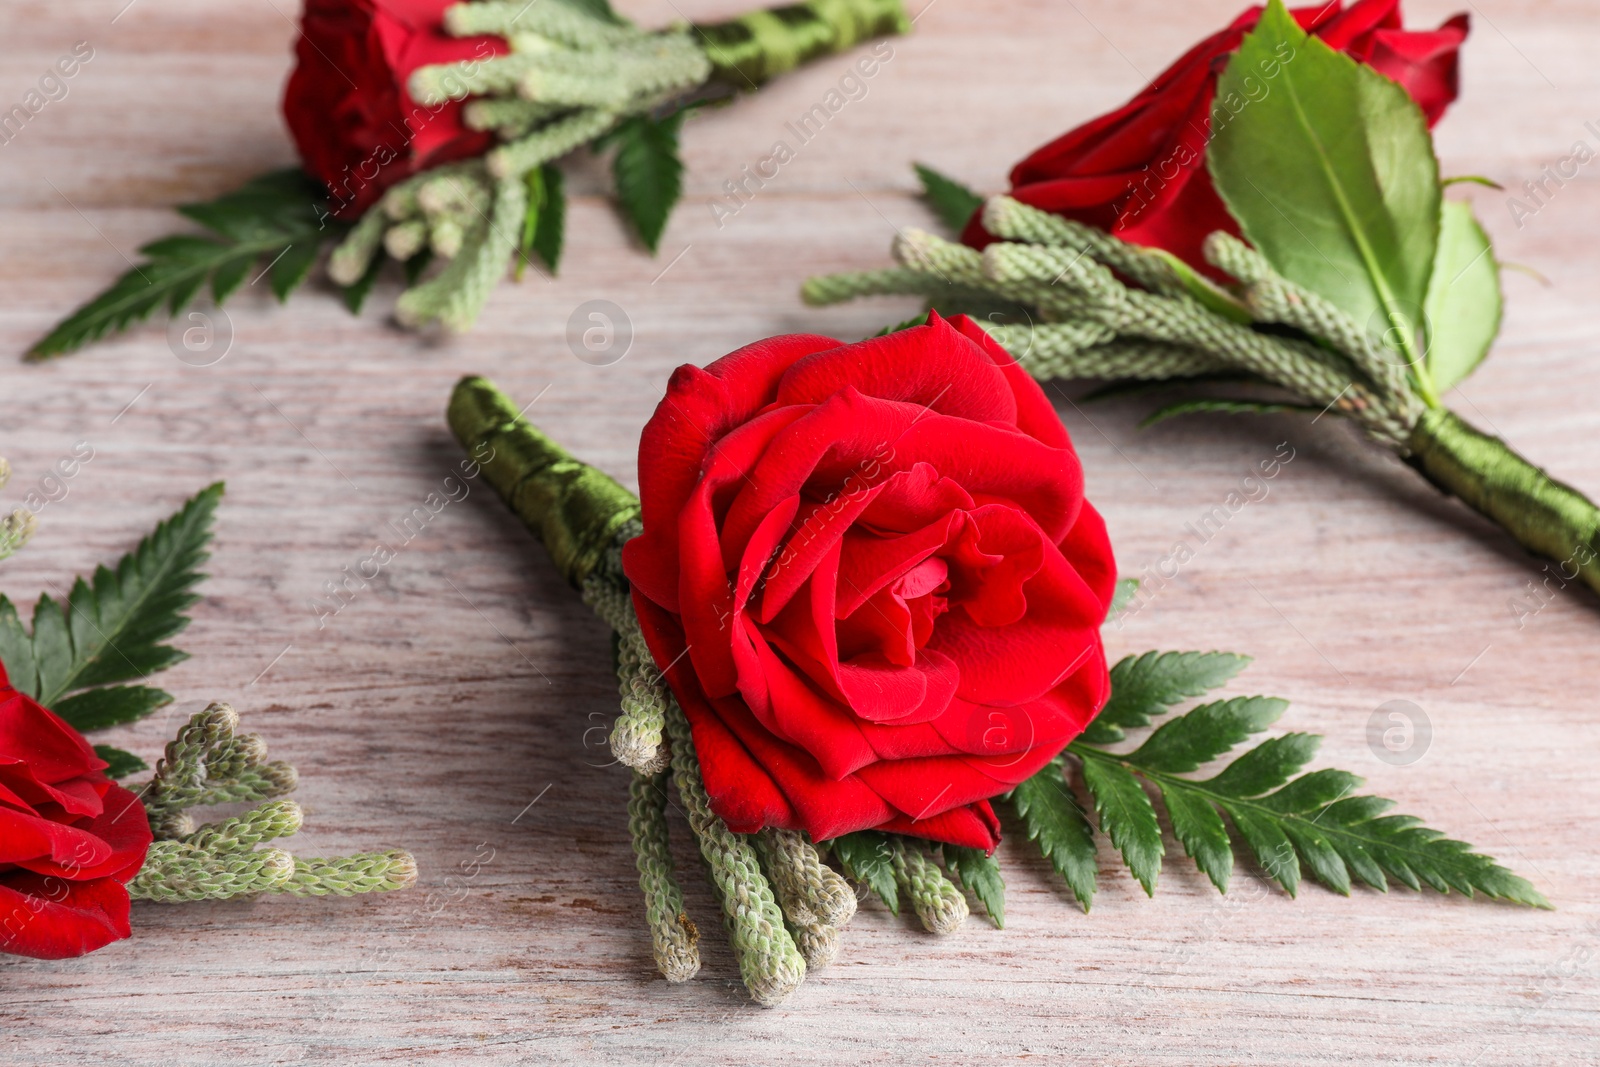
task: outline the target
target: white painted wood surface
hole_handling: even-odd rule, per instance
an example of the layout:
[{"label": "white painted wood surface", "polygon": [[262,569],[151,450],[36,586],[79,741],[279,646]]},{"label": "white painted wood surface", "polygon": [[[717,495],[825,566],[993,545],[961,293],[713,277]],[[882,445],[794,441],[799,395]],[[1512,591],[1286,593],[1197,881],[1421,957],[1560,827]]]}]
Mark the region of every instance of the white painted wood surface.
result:
[{"label": "white painted wood surface", "polygon": [[[81,961],[0,961],[0,1058],[11,1064],[496,1063],[1319,1063],[1574,1064],[1600,1061],[1600,861],[1597,857],[1600,602],[1565,592],[1520,628],[1508,605],[1538,573],[1509,543],[1332,420],[1205,418],[1137,431],[1138,401],[1081,408],[1057,392],[1128,574],[1150,565],[1282,440],[1297,459],[1112,640],[1113,652],[1218,647],[1256,656],[1241,688],[1293,698],[1284,726],[1327,735],[1322,758],[1528,876],[1560,909],[1550,914],[1430,895],[1269,891],[1244,864],[1225,901],[1179,856],[1148,901],[1107,853],[1094,912],[1085,917],[1016,833],[1002,849],[1010,923],[937,939],[869,905],[848,929],[842,958],[776,1011],[753,1008],[742,993],[705,884],[688,865],[689,907],[710,935],[700,979],[672,989],[653,974],[625,833],[624,779],[598,744],[615,703],[604,632],[484,485],[441,514],[323,630],[307,602],[438,484],[459,457],[441,416],[455,378],[480,371],[527,400],[544,428],[628,483],[635,439],[675,364],[707,361],[755,337],[805,328],[855,338],[907,313],[906,300],[809,312],[795,298],[806,273],[883,265],[894,226],[928,223],[908,163],[921,158],[984,189],[1000,188],[1008,163],[1058,131],[1124,99],[1181,49],[1234,13],[1234,0],[934,1],[876,78],[754,201],[718,229],[709,204],[848,69],[832,59],[687,126],[688,193],[654,261],[632,249],[599,192],[599,167],[578,163],[563,276],[501,287],[475,333],[450,340],[407,337],[384,322],[392,288],[355,320],[317,285],[280,308],[253,290],[232,303],[233,349],[206,369],[175,360],[159,324],[45,367],[9,362],[56,319],[118,275],[137,244],[175,229],[172,202],[214,195],[293,156],[276,111],[292,38],[292,0],[9,1],[0,13],[0,106],[9,108],[78,40],[96,55],[0,155],[0,451],[14,462],[13,503],[79,440],[96,449],[25,553],[0,568],[0,587],[21,602],[115,556],[201,485],[227,479],[207,594],[182,642],[194,658],[161,678],[180,703],[106,739],[153,757],[180,717],[227,698],[302,772],[306,854],[406,844],[423,864],[418,890],[379,898],[135,907],[135,937]],[[1509,320],[1494,357],[1454,402],[1566,479],[1600,491],[1599,197],[1591,164],[1518,229],[1500,192],[1471,189],[1504,257],[1536,267],[1552,284],[1509,274]],[[1481,0],[1465,55],[1465,95],[1438,133],[1447,173],[1487,174],[1514,189],[1568,152],[1600,115],[1600,12],[1579,0]],[[600,296],[626,308],[637,337],[623,362],[600,369],[574,359],[562,337],[573,308]],[[1380,763],[1365,743],[1368,716],[1391,699],[1416,701],[1433,721],[1432,747],[1408,767]],[[640,0],[624,9],[649,23],[733,12],[736,1]],[[1435,25],[1455,3],[1414,3],[1412,22]]]}]

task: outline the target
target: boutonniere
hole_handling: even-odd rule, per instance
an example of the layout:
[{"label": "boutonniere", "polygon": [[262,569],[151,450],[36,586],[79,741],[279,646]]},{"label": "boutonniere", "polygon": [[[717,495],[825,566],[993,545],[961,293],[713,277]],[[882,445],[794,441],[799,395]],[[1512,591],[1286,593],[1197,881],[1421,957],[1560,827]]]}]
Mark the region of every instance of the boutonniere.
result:
[{"label": "boutonniere", "polygon": [[[560,159],[585,146],[609,154],[618,206],[642,244],[654,255],[683,185],[678,133],[692,108],[729,101],[804,63],[910,27],[900,0],[810,0],[707,25],[681,23],[650,32],[619,17],[605,0],[307,0],[283,109],[302,167],[269,174],[213,201],[178,208],[208,233],[167,237],[142,247],[145,259],[35,343],[27,358],[58,357],[164,310],[176,316],[207,287],[215,304],[263,278],[281,302],[308,277],[328,246],[327,275],[358,314],[387,262],[402,264],[406,287],[396,303],[395,316],[404,326],[468,330],[512,263],[518,276],[535,261],[554,274],[565,243],[565,194]],[[853,64],[841,83],[862,88],[894,54],[882,41]],[[818,106],[824,122],[846,100],[836,88]]]},{"label": "boutonniere", "polygon": [[[186,627],[211,537],[211,522],[224,488],[218,483],[195,496],[114,565],[73,581],[67,598],[39,597],[29,631],[8,598],[0,594],[0,930],[0,952],[50,959],[82,955],[132,935],[132,900],[171,902],[226,899],[263,893],[342,895],[406,888],[416,881],[416,862],[407,851],[389,851],[323,859],[300,858],[273,843],[299,830],[303,812],[291,799],[298,775],[286,761],[270,760],[261,735],[241,732],[239,714],[218,702],[187,718],[148,778],[122,783],[151,769],[138,755],[106,745],[90,745],[83,734],[144,718],[175,702],[170,693],[138,682],[188,657],[168,641]],[[35,525],[31,512],[18,508],[0,526],[0,559],[15,551]],[[197,825],[196,813],[216,804],[254,805],[240,814]],[[10,469],[0,460],[0,487]]]},{"label": "boutonniere", "polygon": [[840,951],[840,930],[858,907],[853,881],[938,934],[959,928],[975,898],[998,927],[1005,918],[998,807],[1009,809],[1087,911],[1096,889],[1096,835],[1107,835],[1145,891],[1153,893],[1168,847],[1158,819],[1158,798],[1182,850],[1224,892],[1232,881],[1237,841],[1267,877],[1293,895],[1308,875],[1336,892],[1395,884],[1549,906],[1530,883],[1373,796],[1357,794],[1360,778],[1332,768],[1305,772],[1319,739],[1299,732],[1267,737],[1212,774],[1196,773],[1274,726],[1288,705],[1277,698],[1236,695],[1173,711],[1228,684],[1248,658],[1224,653],[1150,653],[1107,666],[1100,628],[1132,583],[1118,583],[1110,543],[1069,437],[1037,382],[973,319],[932,314],[928,323],[852,344],[810,334],[768,338],[701,367],[680,366],[640,440],[638,497],[529,425],[518,404],[481,378],[464,378],[449,401],[448,424],[500,495],[547,548],[557,567],[613,629],[622,708],[609,737],[613,756],[631,771],[626,808],[657,965],[670,982],[696,974],[704,919],[687,915],[671,857],[669,811],[680,810],[713,880],[743,981],[758,1003],[777,1004]]},{"label": "boutonniere", "polygon": [[962,240],[907,230],[895,243],[896,269],[812,278],[802,295],[816,305],[883,293],[918,293],[942,309],[972,309],[989,332],[1039,379],[1101,379],[1119,388],[1170,386],[1191,394],[1154,411],[1145,423],[1186,414],[1299,411],[1348,417],[1430,482],[1499,525],[1530,552],[1555,561],[1561,579],[1600,588],[1600,508],[1449,408],[1444,398],[1487,357],[1501,321],[1500,264],[1468,201],[1446,195],[1453,184],[1484,179],[1441,179],[1429,129],[1457,94],[1457,49],[1468,29],[1463,15],[1428,33],[1401,30],[1398,0],[1371,0],[1290,11],[1275,0],[1198,45],[1127,105],[1043,147],[1013,169],[1011,194],[984,200],[945,176],[920,167],[929,199]]}]

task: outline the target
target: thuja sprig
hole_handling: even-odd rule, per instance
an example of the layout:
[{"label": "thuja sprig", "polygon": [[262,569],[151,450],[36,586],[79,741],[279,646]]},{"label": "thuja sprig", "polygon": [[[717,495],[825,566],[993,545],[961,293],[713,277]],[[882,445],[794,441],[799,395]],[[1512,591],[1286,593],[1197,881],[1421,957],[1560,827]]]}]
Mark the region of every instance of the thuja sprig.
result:
[{"label": "thuja sprig", "polygon": [[[128,887],[132,898],[164,902],[225,899],[270,891],[298,895],[349,895],[406,888],[414,884],[418,870],[411,854],[397,850],[324,859],[300,859],[269,843],[295,834],[302,824],[302,810],[293,801],[278,799],[293,791],[298,778],[291,764],[266,760],[266,745],[257,734],[239,734],[239,715],[226,704],[214,703],[188,721],[169,744],[150,781],[137,791],[156,837],[145,863]],[[190,810],[220,803],[258,803],[244,814],[196,827]]]}]

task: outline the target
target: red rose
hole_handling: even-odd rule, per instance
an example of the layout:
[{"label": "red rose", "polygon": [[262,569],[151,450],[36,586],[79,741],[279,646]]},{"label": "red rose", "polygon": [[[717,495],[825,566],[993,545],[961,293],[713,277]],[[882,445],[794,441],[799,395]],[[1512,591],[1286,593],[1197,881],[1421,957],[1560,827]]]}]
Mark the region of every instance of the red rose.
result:
[{"label": "red rose", "polygon": [[[1239,229],[1215,191],[1204,160],[1213,118],[1238,111],[1238,102],[1214,100],[1218,77],[1245,34],[1255,26],[1263,8],[1253,6],[1222,31],[1199,43],[1127,104],[1069,132],[1034,152],[1013,169],[1011,196],[1027,204],[1090,224],[1134,243],[1166,249],[1194,266],[1210,271],[1200,250],[1206,235],[1219,229],[1237,235]],[[1434,31],[1402,31],[1399,0],[1361,0],[1345,9],[1337,1],[1291,12],[1304,29],[1398,82],[1419,103],[1431,126],[1458,96],[1458,49],[1469,32],[1468,16],[1459,14]],[[962,235],[965,242],[980,249],[991,240],[976,214]]]},{"label": "red rose", "polygon": [[125,885],[142,867],[152,836],[144,808],[135,795],[104,777],[105,766],[81,735],[48,710],[13,688],[0,664],[0,951],[38,958],[55,959],[82,955],[129,935],[129,898]]},{"label": "red rose", "polygon": [[284,113],[307,172],[327,185],[340,218],[359,217],[387,187],[418,171],[444,162],[481,155],[493,145],[491,133],[470,130],[463,125],[460,100],[433,107],[417,104],[408,93],[406,80],[417,67],[487,58],[508,51],[505,41],[495,37],[451,37],[442,30],[443,13],[455,0],[307,0],[296,47],[297,64],[285,90]]},{"label": "red rose", "polygon": [[770,826],[806,830],[817,841],[870,827],[992,850],[999,826],[987,801],[1045,766],[1093,718],[1108,693],[1108,678],[1100,634],[1116,577],[1103,520],[1083,497],[1081,468],[1066,431],[1038,385],[972,321],[934,317],[928,325],[853,344],[811,335],[782,336],[748,346],[709,365],[679,367],[639,443],[643,534],[624,546],[623,562],[645,638],[689,720],[713,808],[739,833]]}]

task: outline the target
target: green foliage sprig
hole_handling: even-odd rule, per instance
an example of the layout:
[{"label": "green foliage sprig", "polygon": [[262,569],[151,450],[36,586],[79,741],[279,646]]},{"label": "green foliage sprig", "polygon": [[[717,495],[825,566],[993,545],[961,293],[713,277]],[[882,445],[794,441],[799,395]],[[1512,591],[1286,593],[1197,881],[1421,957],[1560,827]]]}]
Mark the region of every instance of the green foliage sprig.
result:
[{"label": "green foliage sprig", "polygon": [[[1125,658],[1112,669],[1112,696],[1089,727],[1060,758],[1018,786],[1004,801],[1087,913],[1096,891],[1099,834],[1107,836],[1147,895],[1153,895],[1167,850],[1154,797],[1161,801],[1178,844],[1221,893],[1229,891],[1237,847],[1246,847],[1264,876],[1295,896],[1305,875],[1346,896],[1356,881],[1383,892],[1392,884],[1488,897],[1546,909],[1551,905],[1531,883],[1409,815],[1391,814],[1392,800],[1356,793],[1362,778],[1333,768],[1302,773],[1317,751],[1320,737],[1297,732],[1272,737],[1236,754],[1234,750],[1275,723],[1289,705],[1279,698],[1248,696],[1206,702],[1153,726],[1176,706],[1226,685],[1250,660],[1246,656],[1215,652],[1151,652]],[[847,835],[832,842],[833,853],[850,874],[897,912],[900,900],[891,863],[894,836],[872,832]],[[992,858],[970,849],[939,846],[946,868],[981,899],[995,924],[1002,925],[1004,884]],[[1206,777],[1192,777],[1199,769],[1229,754],[1232,762]],[[1112,748],[1147,730],[1130,751]],[[899,847],[926,847],[906,838]]]},{"label": "green foliage sprig", "polygon": [[80,307],[31,347],[25,358],[38,361],[66,354],[110,333],[122,331],[164,307],[169,316],[183,312],[209,281],[212,300],[219,306],[259,270],[255,280],[264,274],[274,295],[281,302],[306,279],[325,242],[342,237],[348,228],[328,217],[326,192],[298,170],[281,170],[254,179],[238,190],[211,201],[182,205],[176,210],[211,232],[204,235],[178,235],[151,242],[139,250],[146,260],[128,270],[106,291]]},{"label": "green foliage sprig", "polygon": [[[173,701],[171,694],[150,686],[115,684],[144,678],[188,658],[186,653],[166,643],[188,625],[187,609],[200,598],[191,589],[206,576],[197,569],[206,561],[215,509],[225,489],[220,482],[202,491],[160,524],[113,568],[98,566],[91,579],[77,577],[65,602],[42,594],[34,608],[31,633],[24,627],[11,600],[0,594],[0,657],[14,686],[53,710],[77,730],[88,731],[138,720]],[[103,745],[102,753],[122,775],[144,768],[138,758]]]}]

